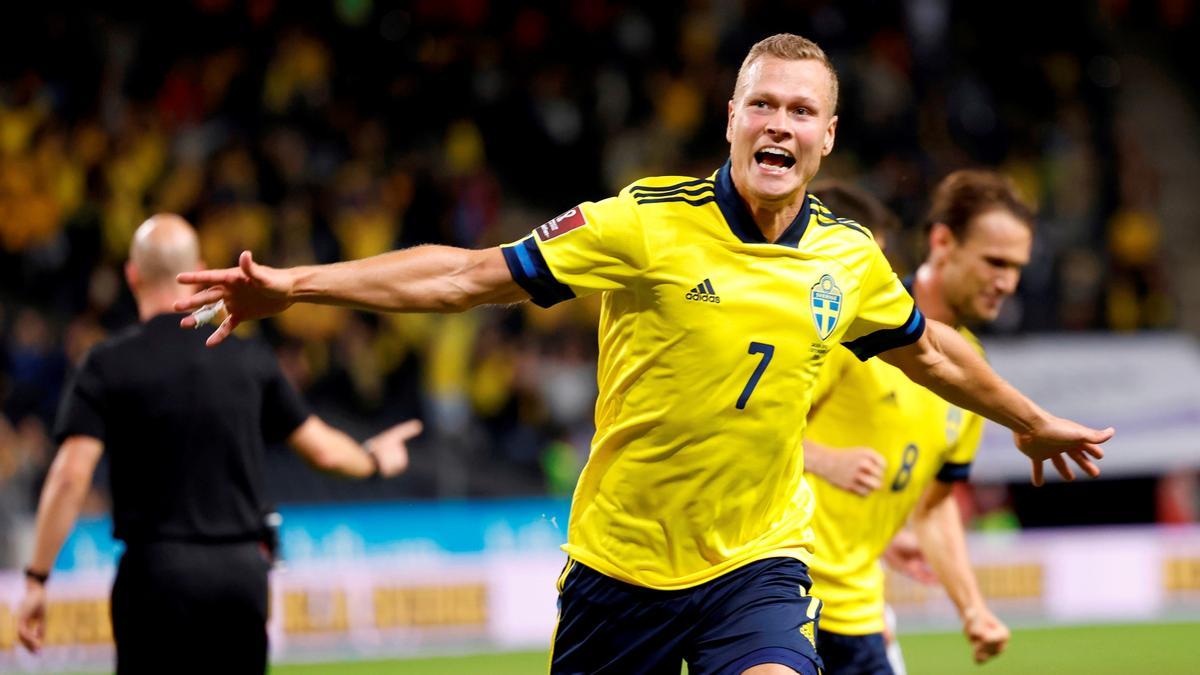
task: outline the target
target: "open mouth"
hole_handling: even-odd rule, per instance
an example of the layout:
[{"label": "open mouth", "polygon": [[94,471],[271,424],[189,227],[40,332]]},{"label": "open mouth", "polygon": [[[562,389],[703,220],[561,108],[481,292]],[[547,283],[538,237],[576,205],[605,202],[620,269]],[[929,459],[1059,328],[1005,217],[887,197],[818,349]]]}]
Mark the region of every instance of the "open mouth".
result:
[{"label": "open mouth", "polygon": [[765,169],[773,171],[782,172],[787,170],[794,166],[796,161],[793,155],[788,151],[784,149],[775,147],[768,147],[758,150],[754,155],[756,161],[759,166]]}]

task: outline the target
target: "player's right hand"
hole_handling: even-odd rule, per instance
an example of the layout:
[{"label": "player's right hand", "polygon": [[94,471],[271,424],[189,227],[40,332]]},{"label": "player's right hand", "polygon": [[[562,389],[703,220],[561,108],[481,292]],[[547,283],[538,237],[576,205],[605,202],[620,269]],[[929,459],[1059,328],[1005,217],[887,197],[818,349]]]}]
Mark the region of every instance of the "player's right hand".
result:
[{"label": "player's right hand", "polygon": [[20,642],[30,653],[38,653],[43,643],[45,635],[45,617],[46,599],[44,586],[40,583],[27,583],[26,592],[17,609],[17,631]]},{"label": "player's right hand", "polygon": [[1097,477],[1101,471],[1093,460],[1103,458],[1105,452],[1098,446],[1111,438],[1116,431],[1111,427],[1103,430],[1092,429],[1069,420],[1046,414],[1033,429],[1027,432],[1013,432],[1016,447],[1032,461],[1032,483],[1037,487],[1044,483],[1044,461],[1049,459],[1062,478],[1069,481],[1074,480],[1075,474],[1066,460],[1067,456],[1090,476]]},{"label": "player's right hand", "polygon": [[972,647],[973,657],[977,664],[981,664],[1000,654],[1004,649],[1011,636],[1009,628],[986,607],[982,607],[975,610],[964,619],[963,630]]},{"label": "player's right hand", "polygon": [[[241,322],[258,319],[280,313],[293,304],[289,297],[292,286],[292,278],[287,270],[282,270],[254,263],[250,251],[243,251],[239,259],[239,266],[234,268],[185,272],[177,276],[177,283],[207,286],[189,298],[175,303],[175,311],[192,311],[221,300],[227,313],[223,322],[207,339],[208,346],[214,346],[227,338]],[[192,315],[180,320],[183,328],[196,328],[196,320]]]},{"label": "player's right hand", "polygon": [[881,454],[870,448],[858,447],[831,452],[828,458],[828,464],[820,475],[835,486],[841,489],[864,497],[882,486],[886,467],[886,461]]}]

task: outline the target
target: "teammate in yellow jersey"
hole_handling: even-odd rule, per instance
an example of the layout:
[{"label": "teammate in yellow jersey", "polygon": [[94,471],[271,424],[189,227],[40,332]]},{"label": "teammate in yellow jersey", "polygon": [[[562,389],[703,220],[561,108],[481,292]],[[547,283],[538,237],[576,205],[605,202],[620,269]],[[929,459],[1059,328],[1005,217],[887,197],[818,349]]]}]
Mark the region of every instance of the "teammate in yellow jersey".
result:
[{"label": "teammate in yellow jersey", "polygon": [[[910,520],[926,560],[956,606],[976,661],[982,663],[1003,650],[1010,631],[986,606],[968,562],[961,520],[951,490],[953,482],[966,480],[982,433],[983,418],[950,404],[906,378],[898,369],[877,359],[863,363],[844,350],[833,351],[819,379],[805,441],[809,484],[819,504],[812,523],[820,546],[811,564],[814,594],[823,601],[819,652],[830,675],[892,675],[903,663],[889,663],[884,636],[884,579],[879,560],[893,536]],[[1033,213],[1003,176],[989,171],[958,171],[946,177],[934,191],[928,222],[929,256],[918,269],[910,288],[923,314],[957,328],[982,354],[982,348],[965,326],[994,320],[1004,300],[1016,290],[1022,268],[1028,263],[1032,244]],[[876,232],[882,247],[893,242]],[[828,201],[841,201],[836,190]]]},{"label": "teammate in yellow jersey", "polygon": [[810,492],[804,488],[801,435],[816,375],[830,347],[847,342],[864,358],[879,353],[924,384],[1019,431],[1018,448],[1032,459],[1037,481],[1046,458],[1065,472],[1068,457],[1091,473],[1111,430],[1098,431],[1049,415],[999,378],[955,331],[924,319],[865,229],[819,216],[805,189],[835,143],[837,84],[832,66],[818,45],[786,33],[758,42],[742,65],[728,110],[729,160],[708,178],[664,177],[640,180],[611,198],[570,209],[511,246],[474,251],[431,245],[333,265],[279,269],[257,265],[246,251],[236,269],[180,275],[180,282],[210,285],[179,306],[182,311],[222,300],[230,314],[209,340],[219,343],[239,322],[274,314],[301,300],[385,311],[459,311],[484,303],[536,302],[539,306],[593,293],[602,294],[596,436],[573,499],[551,663],[552,673],[677,673],[684,659],[692,673],[815,674],[819,664],[812,641],[819,604],[808,595],[807,561],[812,547]]}]

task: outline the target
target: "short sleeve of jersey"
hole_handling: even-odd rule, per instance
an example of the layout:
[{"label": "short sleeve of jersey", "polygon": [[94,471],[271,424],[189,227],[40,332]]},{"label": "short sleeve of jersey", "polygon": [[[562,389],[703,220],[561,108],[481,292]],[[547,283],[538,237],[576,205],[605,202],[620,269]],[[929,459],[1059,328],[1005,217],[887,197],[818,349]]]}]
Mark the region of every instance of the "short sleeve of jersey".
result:
[{"label": "short sleeve of jersey", "polygon": [[308,407],[300,395],[283,374],[274,355],[265,346],[255,346],[256,351],[255,356],[261,361],[264,372],[261,424],[264,440],[269,443],[278,443],[286,440],[310,415]]},{"label": "short sleeve of jersey", "polygon": [[106,429],[104,414],[104,403],[106,399],[104,379],[101,374],[99,360],[94,351],[87,355],[67,386],[59,406],[56,417],[53,436],[56,443],[60,444],[68,437],[79,435],[92,437],[104,442]]},{"label": "short sleeve of jersey", "polygon": [[[944,463],[936,476],[939,481],[945,482],[968,481],[970,469],[981,441],[985,423],[984,417],[970,412],[963,412],[964,420],[955,444],[947,453]],[[978,338],[965,328],[960,328],[959,331],[964,337],[981,356],[985,356]]]},{"label": "short sleeve of jersey", "polygon": [[560,215],[535,229],[532,234],[516,242],[502,247],[506,262],[515,281],[527,291],[536,305],[547,307],[567,299],[605,291],[617,291],[630,288],[638,282],[647,266],[646,246],[635,203],[627,189],[617,196],[597,202],[586,202]]},{"label": "short sleeve of jersey", "polygon": [[946,459],[936,476],[939,481],[948,483],[968,480],[971,467],[981,440],[984,424],[984,418],[976,414],[968,412],[964,414],[965,419],[957,441],[947,454]]},{"label": "short sleeve of jersey", "polygon": [[843,342],[859,359],[864,361],[884,351],[911,344],[920,338],[925,328],[925,319],[884,256],[881,250],[872,246],[871,260],[863,280],[860,305],[857,316],[843,338]]}]

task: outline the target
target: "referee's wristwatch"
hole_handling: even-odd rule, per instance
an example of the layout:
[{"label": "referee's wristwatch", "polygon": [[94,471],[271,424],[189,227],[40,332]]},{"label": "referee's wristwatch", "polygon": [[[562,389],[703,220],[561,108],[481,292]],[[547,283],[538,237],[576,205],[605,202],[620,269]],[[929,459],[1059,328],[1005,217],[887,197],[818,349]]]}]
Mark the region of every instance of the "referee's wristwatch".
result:
[{"label": "referee's wristwatch", "polygon": [[50,572],[40,572],[31,567],[26,567],[24,570],[24,575],[27,579],[32,580],[44,585],[50,576]]}]

